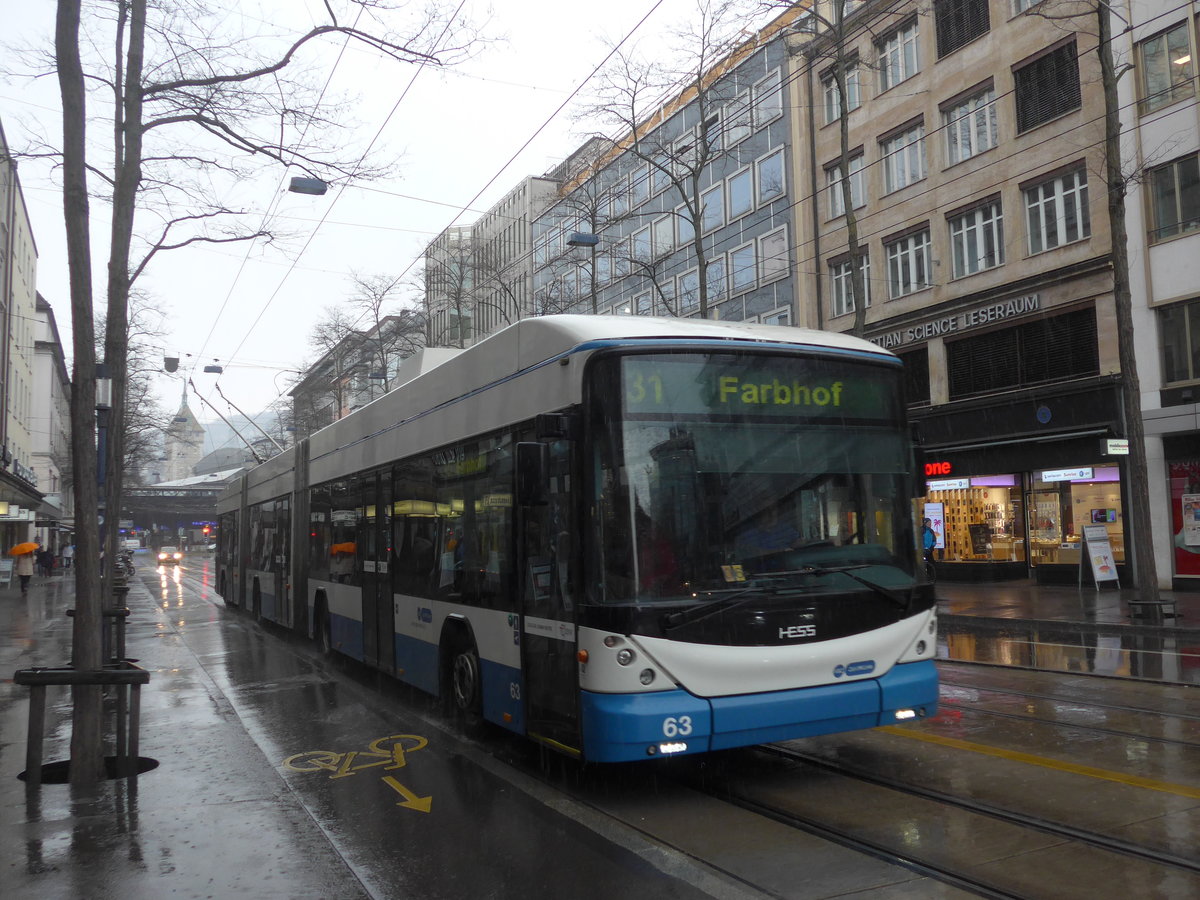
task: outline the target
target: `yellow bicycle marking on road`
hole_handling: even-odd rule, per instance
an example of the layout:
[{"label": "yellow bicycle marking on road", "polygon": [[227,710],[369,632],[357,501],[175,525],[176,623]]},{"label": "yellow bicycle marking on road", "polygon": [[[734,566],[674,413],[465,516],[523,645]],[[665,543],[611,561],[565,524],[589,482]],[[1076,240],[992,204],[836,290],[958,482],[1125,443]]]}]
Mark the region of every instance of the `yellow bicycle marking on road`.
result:
[{"label": "yellow bicycle marking on road", "polygon": [[[383,766],[383,771],[394,771],[407,766],[407,754],[425,747],[428,743],[426,738],[416,735],[392,735],[371,741],[366,751],[349,751],[342,753],[326,750],[305,751],[286,758],[282,763],[284,767],[297,772],[309,773],[328,770],[330,780],[352,776],[361,770]],[[420,797],[403,785],[394,776],[382,776],[383,782],[405,798],[396,805],[429,813],[433,797]]]},{"label": "yellow bicycle marking on road", "polygon": [[963,740],[895,726],[882,726],[878,729],[895,735],[914,739],[937,745],[978,753],[1008,760],[1057,770],[1146,789],[1175,794],[1193,799],[1200,799],[1200,788],[1157,780],[1054,759],[975,743]]}]

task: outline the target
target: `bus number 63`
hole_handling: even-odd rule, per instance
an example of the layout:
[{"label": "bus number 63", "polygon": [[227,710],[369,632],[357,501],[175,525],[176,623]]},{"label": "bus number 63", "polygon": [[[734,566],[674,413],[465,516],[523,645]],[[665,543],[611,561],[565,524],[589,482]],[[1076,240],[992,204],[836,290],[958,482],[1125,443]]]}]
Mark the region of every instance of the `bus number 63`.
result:
[{"label": "bus number 63", "polygon": [[690,716],[682,716],[678,717],[667,717],[663,722],[663,735],[668,738],[683,737],[690,735],[693,729],[692,721]]}]

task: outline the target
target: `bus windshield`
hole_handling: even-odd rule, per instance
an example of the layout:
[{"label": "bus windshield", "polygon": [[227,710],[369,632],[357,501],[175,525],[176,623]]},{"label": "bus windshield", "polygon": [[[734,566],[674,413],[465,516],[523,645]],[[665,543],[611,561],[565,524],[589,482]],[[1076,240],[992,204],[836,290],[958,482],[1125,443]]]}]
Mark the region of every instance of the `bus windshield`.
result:
[{"label": "bus windshield", "polygon": [[852,590],[865,583],[889,589],[913,586],[916,555],[910,508],[911,461],[898,367],[845,356],[724,352],[621,356],[596,361],[591,382],[596,533],[592,556],[595,603],[703,602],[768,581],[798,591]]}]

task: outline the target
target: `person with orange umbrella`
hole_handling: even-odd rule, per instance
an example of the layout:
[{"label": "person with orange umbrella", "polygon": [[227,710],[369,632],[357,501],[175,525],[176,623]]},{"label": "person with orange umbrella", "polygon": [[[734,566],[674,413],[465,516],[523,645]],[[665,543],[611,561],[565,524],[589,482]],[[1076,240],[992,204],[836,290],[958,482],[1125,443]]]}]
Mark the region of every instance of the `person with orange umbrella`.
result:
[{"label": "person with orange umbrella", "polygon": [[21,593],[26,594],[28,590],[28,586],[34,570],[34,552],[41,546],[35,542],[25,542],[17,545],[9,552],[16,557],[16,574],[20,577]]}]

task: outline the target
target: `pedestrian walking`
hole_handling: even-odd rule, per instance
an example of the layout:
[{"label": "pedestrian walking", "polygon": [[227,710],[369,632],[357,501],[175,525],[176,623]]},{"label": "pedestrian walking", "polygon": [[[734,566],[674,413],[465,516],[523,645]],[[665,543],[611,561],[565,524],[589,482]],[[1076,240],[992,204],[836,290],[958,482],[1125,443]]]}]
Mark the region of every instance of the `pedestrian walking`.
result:
[{"label": "pedestrian walking", "polygon": [[28,593],[28,586],[34,571],[34,554],[30,552],[16,556],[16,573],[19,577],[22,595]]},{"label": "pedestrian walking", "polygon": [[64,569],[70,569],[72,566],[75,549],[75,545],[72,543],[64,546],[62,550],[62,564]]},{"label": "pedestrian walking", "polygon": [[54,557],[53,553],[47,548],[43,547],[36,552],[36,563],[39,577],[50,577],[53,571]]}]

